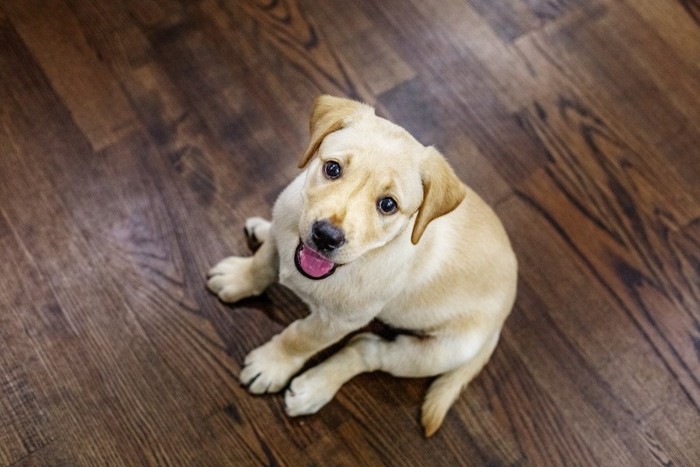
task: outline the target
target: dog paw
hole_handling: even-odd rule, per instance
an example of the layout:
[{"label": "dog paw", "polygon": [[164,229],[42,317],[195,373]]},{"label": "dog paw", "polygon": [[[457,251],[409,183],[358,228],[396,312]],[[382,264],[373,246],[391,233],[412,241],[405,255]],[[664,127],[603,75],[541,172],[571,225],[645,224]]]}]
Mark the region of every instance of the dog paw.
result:
[{"label": "dog paw", "polygon": [[252,251],[256,251],[267,239],[269,235],[270,226],[270,222],[260,217],[251,217],[246,220],[244,228],[244,232],[248,246]]},{"label": "dog paw", "polygon": [[300,369],[303,364],[303,360],[291,357],[280,351],[274,341],[271,341],[249,353],[244,362],[245,365],[239,377],[241,383],[246,386],[249,392],[256,394],[272,393],[281,391],[292,376]]},{"label": "dog paw", "polygon": [[223,260],[210,269],[207,274],[208,278],[207,285],[208,289],[219,297],[223,302],[232,303],[249,296],[254,295],[255,290],[251,290],[248,270],[251,259],[240,257],[230,257]]},{"label": "dog paw", "polygon": [[285,409],[287,414],[292,417],[311,414],[315,413],[332,400],[332,398],[341,387],[322,375],[323,374],[315,369],[311,369],[293,380],[285,395]]}]

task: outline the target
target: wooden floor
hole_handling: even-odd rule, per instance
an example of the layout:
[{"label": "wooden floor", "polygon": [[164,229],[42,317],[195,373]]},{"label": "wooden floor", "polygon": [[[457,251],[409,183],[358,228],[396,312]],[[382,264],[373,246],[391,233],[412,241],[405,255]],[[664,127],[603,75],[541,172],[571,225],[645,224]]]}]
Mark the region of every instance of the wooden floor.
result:
[{"label": "wooden floor", "polygon": [[[0,12],[0,465],[203,465],[537,465],[700,465],[700,3],[696,0],[502,0],[381,1],[308,0],[4,0]],[[241,227],[248,215],[268,215],[276,195],[297,172],[296,160],[307,143],[308,111],[319,92],[360,98],[447,155],[460,176],[496,208],[510,234],[521,265],[518,300],[492,361],[461,397],[434,438],[423,439],[417,419],[427,380],[400,380],[377,373],[354,378],[317,416],[287,419],[280,396],[252,397],[236,379],[244,355],[306,311],[290,292],[276,285],[260,298],[226,307],[204,289],[204,271],[224,255],[247,253]]]}]

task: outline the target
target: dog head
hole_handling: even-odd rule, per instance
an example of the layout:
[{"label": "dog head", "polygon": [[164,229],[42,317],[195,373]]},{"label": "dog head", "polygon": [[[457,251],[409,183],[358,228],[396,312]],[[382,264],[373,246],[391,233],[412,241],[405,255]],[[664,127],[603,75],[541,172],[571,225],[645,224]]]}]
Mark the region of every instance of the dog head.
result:
[{"label": "dog head", "polygon": [[411,242],[416,245],[431,221],[454,210],[465,197],[465,188],[446,161],[434,148],[423,146],[401,127],[375,115],[373,108],[351,100],[322,95],[315,102],[310,121],[311,141],[299,163],[300,168],[307,168],[307,177],[303,191],[304,205],[299,227],[301,239],[295,257],[298,270],[309,278],[320,279],[331,274],[337,266],[353,261],[369,251],[386,245],[407,228],[411,228]]}]

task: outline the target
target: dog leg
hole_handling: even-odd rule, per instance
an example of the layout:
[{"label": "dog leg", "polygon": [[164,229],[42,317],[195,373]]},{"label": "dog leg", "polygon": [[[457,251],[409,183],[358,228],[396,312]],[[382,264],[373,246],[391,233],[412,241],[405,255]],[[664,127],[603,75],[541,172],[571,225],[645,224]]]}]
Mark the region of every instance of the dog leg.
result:
[{"label": "dog leg", "polygon": [[270,341],[249,353],[245,360],[245,365],[239,377],[242,384],[246,385],[251,393],[259,394],[280,391],[294,374],[298,372],[304,364],[306,360],[323,349],[336,342],[349,333],[365,325],[371,318],[360,318],[356,321],[351,319],[329,323],[328,319],[319,313],[314,312],[303,319],[295,321],[279,334],[273,337]]},{"label": "dog leg", "polygon": [[[228,257],[217,264],[207,274],[208,278],[207,287],[224,302],[232,303],[244,298],[261,294],[270,284],[276,280],[278,272],[278,262],[276,245],[274,241],[269,235],[270,224],[266,221],[258,219],[263,222],[251,226],[253,235],[263,242],[252,257]],[[246,224],[246,230],[248,230],[250,220]]]},{"label": "dog leg", "polygon": [[364,333],[357,336],[344,348],[324,362],[302,374],[293,380],[285,396],[286,410],[289,416],[296,416],[314,413],[330,401],[343,384],[358,374],[365,372],[379,370],[401,377],[420,377],[433,376],[451,371],[473,360],[482,360],[481,355],[487,348],[489,357],[493,349],[492,339],[483,337],[483,334],[473,333],[468,336],[448,337],[429,337],[425,338],[403,335],[392,341],[387,341],[373,334]]}]

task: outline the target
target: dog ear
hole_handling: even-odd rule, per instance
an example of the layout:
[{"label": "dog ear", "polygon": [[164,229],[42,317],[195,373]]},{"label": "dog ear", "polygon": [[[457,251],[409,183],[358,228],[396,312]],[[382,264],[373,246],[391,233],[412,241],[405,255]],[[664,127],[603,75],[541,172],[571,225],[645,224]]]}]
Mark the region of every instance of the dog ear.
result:
[{"label": "dog ear", "polygon": [[466,195],[466,188],[456,175],[446,160],[436,149],[429,146],[427,158],[421,163],[421,175],[423,187],[423,201],[418,210],[412,233],[411,240],[414,245],[418,243],[429,223],[435,219],[452,211],[462,202]]},{"label": "dog ear", "polygon": [[322,95],[315,100],[310,119],[310,132],[311,136],[309,146],[301,158],[298,165],[299,168],[304,168],[315,154],[318,150],[323,140],[328,134],[342,129],[348,126],[363,115],[369,113],[374,114],[374,109],[369,106],[353,100],[326,95]]}]

